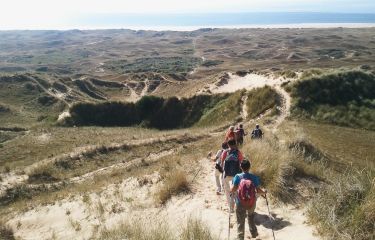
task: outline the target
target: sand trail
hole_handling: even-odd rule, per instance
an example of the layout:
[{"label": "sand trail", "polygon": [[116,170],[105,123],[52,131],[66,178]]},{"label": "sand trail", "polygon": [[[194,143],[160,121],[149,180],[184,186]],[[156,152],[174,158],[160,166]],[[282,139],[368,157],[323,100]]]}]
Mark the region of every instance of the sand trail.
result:
[{"label": "sand trail", "polygon": [[[220,237],[218,239],[227,239],[229,214],[226,198],[224,193],[219,195],[215,194],[214,169],[213,165],[206,159],[202,159],[199,176],[196,181],[193,187],[194,194],[179,198],[172,199],[167,205],[166,210],[168,218],[171,223],[176,222],[182,222],[189,217],[196,217],[208,225],[212,233]],[[270,202],[271,213],[275,220],[271,221],[268,216],[267,206],[265,201],[262,197],[258,197],[257,203],[255,219],[259,234],[256,239],[269,240],[273,240],[272,229],[273,229],[277,240],[290,240],[292,236],[303,236],[303,240],[315,240],[320,238],[314,236],[313,232],[314,228],[306,224],[306,217],[304,214],[304,209],[289,205],[275,206]],[[232,213],[231,218],[230,240],[236,239],[237,230],[236,229],[236,216]],[[245,226],[245,239],[251,237],[247,225]]]}]

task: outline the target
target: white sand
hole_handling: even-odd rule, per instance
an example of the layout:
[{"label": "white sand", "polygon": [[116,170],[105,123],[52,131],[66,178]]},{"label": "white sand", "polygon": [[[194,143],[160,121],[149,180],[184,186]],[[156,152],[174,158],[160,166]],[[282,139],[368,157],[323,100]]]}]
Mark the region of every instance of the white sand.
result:
[{"label": "white sand", "polygon": [[242,77],[239,76],[231,73],[228,73],[230,77],[228,81],[228,84],[225,84],[221,86],[217,86],[213,84],[209,86],[210,91],[213,93],[227,93],[234,92],[238,90],[245,89],[249,90],[260,87],[264,87],[266,85],[272,86],[279,85],[283,82],[287,80],[283,78],[276,78],[272,76],[267,76],[259,74],[247,74],[246,76]]}]

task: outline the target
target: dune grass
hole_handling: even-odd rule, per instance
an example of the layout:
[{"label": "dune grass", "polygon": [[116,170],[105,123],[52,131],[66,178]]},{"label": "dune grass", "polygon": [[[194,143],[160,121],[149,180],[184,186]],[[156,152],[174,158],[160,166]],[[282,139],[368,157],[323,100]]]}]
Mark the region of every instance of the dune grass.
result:
[{"label": "dune grass", "polygon": [[194,126],[203,126],[222,125],[227,123],[231,123],[237,120],[240,114],[241,110],[241,99],[245,91],[236,91],[236,92],[227,96],[227,98],[219,102],[213,107],[205,111],[199,121]]},{"label": "dune grass", "polygon": [[12,229],[8,226],[1,220],[0,221],[0,240],[15,240],[14,234]]},{"label": "dune grass", "polygon": [[269,86],[265,86],[265,87],[252,90],[247,93],[248,94],[248,98],[246,103],[248,112],[248,118],[251,119],[256,117],[265,112],[266,110],[271,109],[275,109],[278,104],[278,95],[276,91],[270,87]]},{"label": "dune grass", "polygon": [[301,118],[310,119],[321,122],[353,127],[375,130],[375,107],[374,103],[375,95],[375,75],[371,73],[355,70],[350,71],[341,71],[331,72],[321,75],[315,75],[296,82],[286,89],[290,91],[293,98],[293,103],[291,111],[294,116]]},{"label": "dune grass", "polygon": [[190,191],[190,184],[187,178],[186,173],[186,172],[180,170],[176,170],[166,175],[163,182],[163,185],[159,187],[159,188],[155,194],[155,199],[158,203],[163,204],[165,204],[173,195],[177,195],[181,193],[186,193]]},{"label": "dune grass", "polygon": [[374,202],[375,192],[375,188],[374,183],[375,173],[374,169],[366,169],[358,170],[354,168],[348,168],[344,173],[332,175],[330,178],[331,184],[324,186],[311,201],[308,213],[311,222],[317,225],[320,233],[328,239],[341,239],[345,240],[354,239],[368,240],[373,239],[375,231],[375,206]]},{"label": "dune grass", "polygon": [[373,239],[375,231],[374,218],[375,207],[374,200],[375,187],[374,183],[375,175],[374,167],[373,142],[374,133],[369,131],[303,121],[298,123],[292,122],[284,123],[282,137],[288,136],[290,146],[300,150],[296,152],[303,161],[293,161],[292,165],[297,170],[296,174],[302,173],[308,176],[314,176],[324,181],[312,192],[308,207],[308,217],[311,223],[316,225],[319,233],[326,239]]},{"label": "dune grass", "polygon": [[206,225],[202,221],[198,219],[188,218],[186,222],[180,225],[179,233],[175,233],[172,229],[173,228],[160,218],[156,220],[152,217],[147,220],[142,218],[129,220],[116,229],[103,231],[98,239],[118,240],[122,239],[135,240],[200,240],[218,240],[210,231]]}]

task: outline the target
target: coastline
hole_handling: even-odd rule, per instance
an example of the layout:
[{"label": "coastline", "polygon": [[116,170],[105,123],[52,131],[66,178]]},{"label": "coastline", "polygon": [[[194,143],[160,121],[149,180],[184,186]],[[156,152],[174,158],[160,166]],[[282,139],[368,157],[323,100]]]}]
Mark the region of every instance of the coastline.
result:
[{"label": "coastline", "polygon": [[358,28],[375,28],[375,23],[293,23],[289,24],[256,24],[222,25],[209,25],[175,26],[125,26],[119,25],[97,26],[66,26],[46,28],[36,28],[14,29],[0,29],[0,32],[4,31],[43,30],[58,30],[62,31],[75,30],[103,30],[124,29],[140,31],[142,30],[147,31],[193,31],[201,29],[209,28],[218,29],[284,29],[288,28],[293,29],[307,29],[311,28],[318,29],[341,28],[349,28],[353,29]]}]

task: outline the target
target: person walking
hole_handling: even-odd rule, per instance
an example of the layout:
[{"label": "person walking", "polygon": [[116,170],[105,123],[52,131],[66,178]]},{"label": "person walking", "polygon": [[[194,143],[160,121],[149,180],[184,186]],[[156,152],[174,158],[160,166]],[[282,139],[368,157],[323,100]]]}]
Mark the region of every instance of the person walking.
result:
[{"label": "person walking", "polygon": [[215,164],[214,174],[215,178],[216,186],[216,193],[219,195],[221,193],[222,189],[222,180],[223,168],[221,160],[221,156],[226,149],[227,151],[228,145],[225,141],[223,144],[222,142],[221,148],[222,149],[218,150],[215,156],[211,157],[211,160],[213,160]]},{"label": "person walking", "polygon": [[246,136],[247,135],[244,130],[243,128],[243,124],[239,124],[237,128],[236,129],[235,134],[236,132],[236,140],[239,145],[242,145],[243,143],[244,136]]},{"label": "person walking", "polygon": [[236,137],[235,132],[235,128],[234,126],[230,126],[228,130],[225,135],[225,139],[224,142],[228,142],[230,139],[234,139],[234,141]]},{"label": "person walking", "polygon": [[259,177],[250,173],[249,172],[251,165],[249,161],[245,159],[242,161],[240,166],[243,172],[244,173],[237,174],[233,179],[233,185],[230,191],[232,197],[234,195],[236,206],[237,230],[237,240],[244,240],[245,226],[245,220],[247,216],[250,231],[252,238],[257,238],[258,234],[257,228],[254,221],[254,214],[256,206],[256,194],[260,194],[266,197],[266,191],[260,188],[260,182]]},{"label": "person walking", "polygon": [[230,139],[228,142],[229,149],[223,152],[222,156],[221,157],[221,163],[223,167],[224,172],[223,175],[223,184],[230,212],[234,213],[234,201],[230,196],[230,192],[232,180],[235,175],[241,172],[240,165],[241,161],[244,159],[243,154],[239,151],[237,147],[236,142],[234,139]]},{"label": "person walking", "polygon": [[258,123],[257,125],[256,123],[256,126],[254,130],[252,131],[251,138],[254,139],[262,139],[264,134],[260,128]]}]

